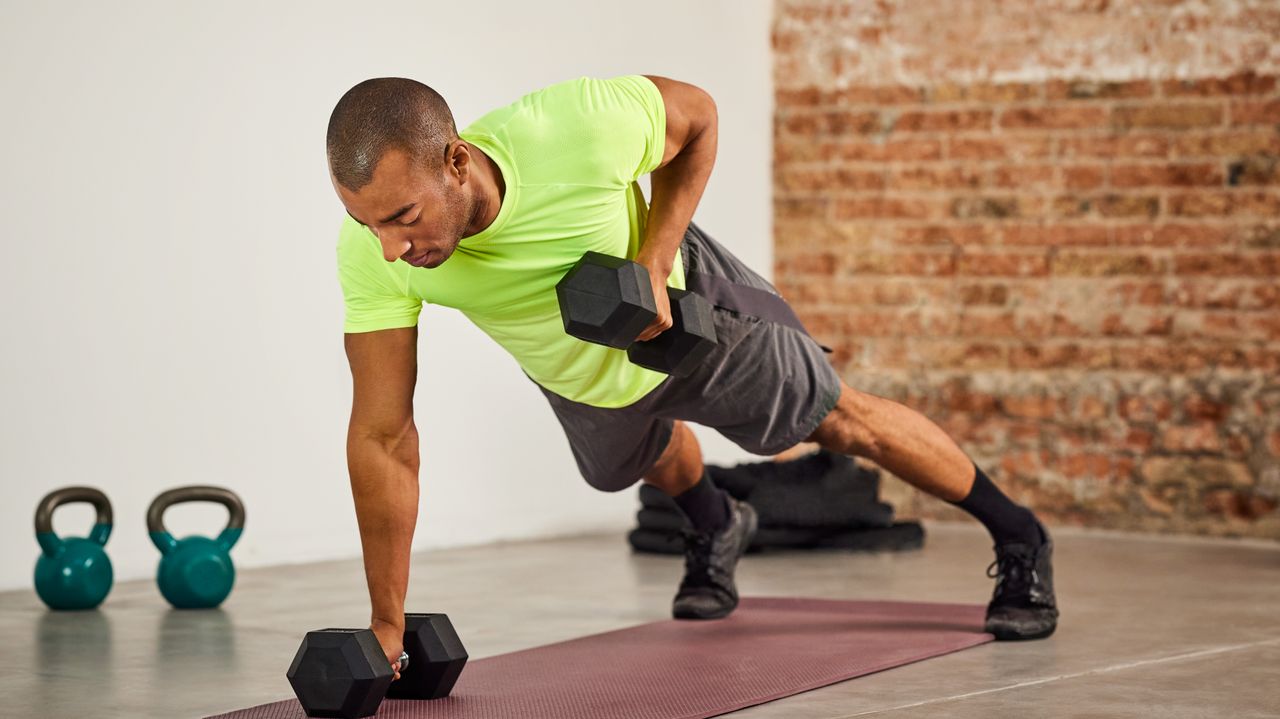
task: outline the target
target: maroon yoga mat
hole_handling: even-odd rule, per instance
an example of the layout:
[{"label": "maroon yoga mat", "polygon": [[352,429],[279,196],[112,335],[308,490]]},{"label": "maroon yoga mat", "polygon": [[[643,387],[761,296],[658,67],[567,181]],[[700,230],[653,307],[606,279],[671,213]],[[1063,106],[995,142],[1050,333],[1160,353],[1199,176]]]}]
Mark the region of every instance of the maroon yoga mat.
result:
[{"label": "maroon yoga mat", "polygon": [[[974,605],[852,601],[786,598],[745,598],[730,618],[710,621],[662,621],[477,660],[467,664],[450,697],[432,701],[384,700],[376,717],[420,719],[703,719],[852,678],[989,642],[993,637],[982,632],[984,608]],[[297,700],[291,699],[224,714],[208,719],[299,719],[305,716]]]}]

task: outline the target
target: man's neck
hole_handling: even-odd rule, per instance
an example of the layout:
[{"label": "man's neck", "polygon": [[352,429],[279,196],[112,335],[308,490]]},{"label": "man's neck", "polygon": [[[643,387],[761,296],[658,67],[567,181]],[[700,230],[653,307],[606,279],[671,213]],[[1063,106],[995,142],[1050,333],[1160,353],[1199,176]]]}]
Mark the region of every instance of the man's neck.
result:
[{"label": "man's neck", "polygon": [[502,202],[505,196],[505,181],[500,168],[495,161],[474,144],[467,143],[476,161],[473,166],[476,170],[477,188],[479,195],[479,201],[472,221],[464,235],[469,237],[484,231],[495,221],[500,211]]}]

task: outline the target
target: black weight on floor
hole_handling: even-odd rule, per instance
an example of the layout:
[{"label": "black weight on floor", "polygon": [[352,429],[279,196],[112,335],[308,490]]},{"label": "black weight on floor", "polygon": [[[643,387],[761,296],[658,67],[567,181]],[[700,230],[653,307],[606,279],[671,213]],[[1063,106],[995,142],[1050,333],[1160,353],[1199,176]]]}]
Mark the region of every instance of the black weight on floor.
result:
[{"label": "black weight on floor", "polygon": [[461,673],[469,657],[448,617],[440,613],[422,614],[406,614],[404,647],[410,658],[408,668],[401,672],[401,678],[391,684],[386,696],[397,699],[435,699],[448,696]]},{"label": "black weight on floor", "polygon": [[392,681],[394,673],[375,635],[368,629],[339,629],[332,628],[308,632],[287,672],[287,677],[307,716],[349,719],[371,716],[376,712]]},{"label": "black weight on floor", "polygon": [[394,673],[373,632],[368,629],[327,629],[308,632],[286,674],[307,716],[352,719],[374,715],[384,698],[429,700],[448,696],[461,673],[468,656],[447,615],[441,613],[405,614],[404,650],[409,659],[401,668],[401,678],[393,682]]}]

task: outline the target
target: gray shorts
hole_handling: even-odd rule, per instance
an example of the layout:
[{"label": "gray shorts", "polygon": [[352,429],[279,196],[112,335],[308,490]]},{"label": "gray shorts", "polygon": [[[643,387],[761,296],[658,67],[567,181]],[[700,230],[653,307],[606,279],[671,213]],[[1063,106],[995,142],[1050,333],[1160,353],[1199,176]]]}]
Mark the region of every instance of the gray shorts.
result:
[{"label": "gray shorts", "polygon": [[[620,491],[632,485],[653,467],[670,440],[675,419],[711,427],[748,452],[764,455],[776,454],[806,439],[834,407],[842,386],[822,347],[804,331],[772,286],[691,222],[682,242],[682,255],[687,275],[700,274],[712,302],[718,344],[702,365],[685,377],[669,377],[638,402],[622,408],[602,408],[575,402],[541,387],[564,430],[580,471],[590,485],[602,491]],[[765,318],[745,313],[758,307]]]}]

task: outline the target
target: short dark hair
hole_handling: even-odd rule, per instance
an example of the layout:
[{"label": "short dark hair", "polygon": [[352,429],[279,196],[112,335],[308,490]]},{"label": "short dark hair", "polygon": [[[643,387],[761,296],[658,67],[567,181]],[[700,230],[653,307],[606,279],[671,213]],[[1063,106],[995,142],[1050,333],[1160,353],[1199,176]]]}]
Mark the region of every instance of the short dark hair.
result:
[{"label": "short dark hair", "polygon": [[330,169],[339,184],[355,192],[370,182],[376,165],[388,150],[396,149],[406,153],[412,162],[428,162],[428,169],[437,169],[443,164],[446,145],[457,137],[456,125],[451,111],[442,96],[425,84],[407,78],[373,78],[355,85],[340,98],[331,115],[327,131],[327,150]]}]

